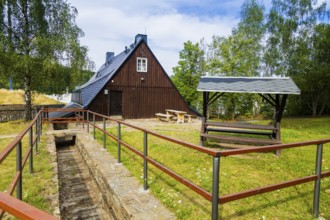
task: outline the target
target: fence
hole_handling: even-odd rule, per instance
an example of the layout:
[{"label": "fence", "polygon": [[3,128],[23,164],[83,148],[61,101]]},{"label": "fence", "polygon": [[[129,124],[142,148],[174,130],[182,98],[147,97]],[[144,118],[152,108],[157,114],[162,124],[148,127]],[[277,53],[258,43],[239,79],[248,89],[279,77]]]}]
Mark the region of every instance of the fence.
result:
[{"label": "fence", "polygon": [[[108,136],[117,142],[117,149],[118,163],[121,163],[121,145],[122,145],[143,159],[144,167],[143,175],[144,183],[144,189],[148,190],[147,178],[148,180],[148,163],[150,163],[161,171],[167,174],[176,180],[180,182],[212,203],[212,219],[214,220],[219,218],[218,209],[219,204],[223,204],[229,202],[264,193],[308,182],[314,181],[314,191],[313,212],[314,216],[318,216],[319,214],[320,191],[321,179],[330,176],[330,171],[322,172],[322,160],[323,144],[330,142],[330,139],[319,140],[295,143],[274,145],[255,148],[227,150],[223,151],[206,148],[188,143],[172,138],[135,126],[129,124],[91,111],[80,111],[79,121],[87,124],[87,130],[89,133],[89,125],[93,126],[93,135],[95,140],[95,129],[100,130],[103,134],[103,146],[105,149],[106,143],[106,136]],[[280,183],[258,188],[226,195],[219,197],[220,175],[220,158],[230,156],[249,153],[266,152],[297,147],[311,146],[312,145],[317,145],[315,171],[315,175],[308,176]],[[186,179],[154,160],[148,156],[148,134],[159,138],[209,155],[213,157],[212,191],[213,192],[209,192],[190,181]],[[143,132],[144,134],[144,150],[141,152],[121,140],[121,124]],[[117,123],[117,136],[113,135],[106,131],[106,119]],[[97,126],[95,120],[96,117],[102,118],[103,124],[103,128]]]},{"label": "fence", "polygon": [[[0,164],[4,161],[13,150],[16,149],[16,173],[7,190],[7,193],[0,193],[0,220],[4,214],[4,210],[8,212],[17,217],[24,219],[55,219],[54,217],[35,208],[23,202],[18,201],[22,199],[22,186],[23,170],[28,160],[29,166],[29,172],[33,174],[33,155],[34,149],[37,154],[38,152],[38,144],[40,141],[40,136],[42,132],[42,112],[40,111],[29,125],[8,145],[7,145],[5,149],[0,152]],[[29,139],[29,145],[28,149],[22,160],[22,140],[28,133]],[[16,199],[10,196],[14,193],[16,187]]]},{"label": "fence", "polygon": [[[317,217],[319,213],[320,191],[321,178],[330,177],[330,171],[322,172],[322,158],[323,144],[330,142],[330,139],[287,144],[276,145],[245,149],[220,151],[215,149],[210,149],[200,146],[188,143],[172,138],[135,126],[126,123],[94,112],[81,110],[80,109],[64,110],[45,109],[36,116],[29,126],[20,133],[18,137],[3,150],[0,154],[0,164],[4,161],[8,154],[16,148],[17,152],[17,169],[15,177],[9,187],[8,192],[11,196],[16,186],[16,195],[19,200],[22,196],[22,170],[29,157],[29,167],[31,174],[33,171],[33,148],[38,149],[37,144],[41,134],[42,127],[42,123],[63,123],[76,121],[87,127],[88,133],[91,125],[93,128],[93,135],[95,140],[96,129],[100,130],[103,134],[103,146],[105,149],[106,143],[106,137],[108,136],[117,142],[117,150],[118,162],[121,163],[121,146],[125,147],[142,158],[144,166],[143,173],[144,185],[144,189],[148,189],[147,178],[148,180],[148,164],[151,164],[177,181],[183,184],[212,203],[212,220],[219,219],[218,210],[219,204],[223,204],[232,201],[288,187],[312,181],[314,181],[314,190],[313,213]],[[263,152],[298,147],[310,146],[311,145],[317,145],[316,170],[314,175],[309,176],[272,185],[226,195],[219,197],[219,187],[221,183],[219,179],[220,171],[220,161],[221,157],[231,156],[241,154],[256,152]],[[201,153],[207,154],[213,158],[212,191],[211,193],[192,182],[182,177],[174,171],[164,166],[148,156],[148,136],[150,135],[195,150]],[[121,126],[124,125],[143,132],[144,149],[143,153],[121,140]],[[49,118],[48,113],[54,111],[58,112],[63,111],[69,111],[77,113],[75,118],[69,120],[63,119],[60,121],[54,121],[54,118]],[[23,136],[27,134],[29,131],[29,150],[24,157],[23,162],[21,159],[21,144]],[[117,123],[117,136],[113,135],[106,131],[106,119]],[[0,208],[4,209],[9,212],[14,210],[14,206],[10,204],[13,200],[3,202],[2,198],[0,193]],[[96,125],[96,117],[102,118],[103,124],[102,128]],[[36,135],[33,137],[33,126],[36,125]]]}]

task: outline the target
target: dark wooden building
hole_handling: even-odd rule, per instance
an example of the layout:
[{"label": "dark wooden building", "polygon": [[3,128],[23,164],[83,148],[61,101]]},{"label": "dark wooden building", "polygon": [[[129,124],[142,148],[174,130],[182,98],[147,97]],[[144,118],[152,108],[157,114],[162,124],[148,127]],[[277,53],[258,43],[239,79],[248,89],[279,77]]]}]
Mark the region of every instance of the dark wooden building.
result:
[{"label": "dark wooden building", "polygon": [[102,66],[93,76],[88,82],[75,90],[72,95],[72,102],[80,105],[84,108],[98,113],[110,116],[119,115],[126,119],[148,118],[155,117],[155,113],[160,112],[165,112],[165,109],[172,109],[186,111],[192,113],[189,107],[147,44],[147,36],[139,34],[135,36],[135,42],[124,50],[124,51],[116,56],[111,52],[107,52],[105,62]]}]

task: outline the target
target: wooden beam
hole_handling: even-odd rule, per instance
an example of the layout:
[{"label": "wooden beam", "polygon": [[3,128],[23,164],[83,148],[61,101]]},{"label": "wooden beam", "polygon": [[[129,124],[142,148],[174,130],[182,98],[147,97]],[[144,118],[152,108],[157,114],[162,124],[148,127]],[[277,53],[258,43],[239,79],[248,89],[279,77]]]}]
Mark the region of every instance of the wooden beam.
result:
[{"label": "wooden beam", "polygon": [[203,118],[204,116],[206,120],[207,117],[207,111],[209,96],[209,92],[204,91],[203,94]]},{"label": "wooden beam", "polygon": [[272,100],[274,100],[273,97],[269,96],[272,98],[270,99],[268,98],[262,94],[259,94],[261,97],[274,107],[275,107],[275,101]]},{"label": "wooden beam", "polygon": [[276,122],[280,123],[283,115],[283,113],[285,109],[286,102],[288,95],[286,94],[285,93],[282,97],[282,98],[281,102],[279,106],[279,110],[276,120]]},{"label": "wooden beam", "polygon": [[[209,99],[207,107],[208,106],[209,106],[216,100],[221,97],[224,93],[224,92],[220,94],[219,95],[218,93],[219,92],[216,93]],[[215,97],[216,94],[218,94],[217,96]]]}]

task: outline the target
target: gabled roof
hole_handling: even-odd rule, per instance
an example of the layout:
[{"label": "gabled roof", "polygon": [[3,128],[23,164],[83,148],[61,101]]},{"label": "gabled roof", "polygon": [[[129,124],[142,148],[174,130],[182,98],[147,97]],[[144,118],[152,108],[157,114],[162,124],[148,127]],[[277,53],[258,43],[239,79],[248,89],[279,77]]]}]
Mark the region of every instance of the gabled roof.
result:
[{"label": "gabled roof", "polygon": [[248,93],[271,94],[300,94],[300,90],[290,77],[277,77],[279,78],[273,77],[201,77],[196,91],[218,92],[237,93]]},{"label": "gabled roof", "polygon": [[81,86],[77,88],[74,92],[80,92],[81,96],[82,103],[81,103],[83,107],[87,107],[99,92],[105,85],[115,74],[117,71],[124,63],[128,58],[142,42],[146,43],[146,38],[142,37],[138,37],[139,35],[136,36],[136,42],[129,47],[130,48],[126,48],[123,52],[114,57],[109,61],[102,65],[100,69],[94,74],[88,82]]}]

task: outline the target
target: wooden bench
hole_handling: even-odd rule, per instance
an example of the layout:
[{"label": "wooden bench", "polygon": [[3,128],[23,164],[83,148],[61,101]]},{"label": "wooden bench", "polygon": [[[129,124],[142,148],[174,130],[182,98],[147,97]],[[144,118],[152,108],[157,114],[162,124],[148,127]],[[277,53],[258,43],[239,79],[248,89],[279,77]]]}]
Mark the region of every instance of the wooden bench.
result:
[{"label": "wooden bench", "polygon": [[175,117],[172,115],[160,113],[157,113],[155,114],[158,120],[162,121],[163,120],[169,122],[170,121],[172,117]]},{"label": "wooden bench", "polygon": [[195,116],[189,114],[185,114],[184,117],[185,117],[185,121],[186,119],[188,123],[191,123],[192,122],[192,118]]},{"label": "wooden bench", "polygon": [[[204,145],[205,139],[211,139],[220,141],[226,143],[244,144],[251,145],[268,145],[279,144],[281,143],[279,134],[280,129],[278,123],[276,127],[271,125],[260,125],[237,123],[211,122],[206,122],[204,117],[202,121],[202,126],[200,136],[201,145]],[[228,133],[233,135],[220,135],[215,133]],[[264,136],[259,138],[257,137],[251,137],[251,135]],[[235,134],[241,135],[236,137]],[[279,155],[279,151],[275,154]],[[241,136],[245,134],[247,136]]]}]

